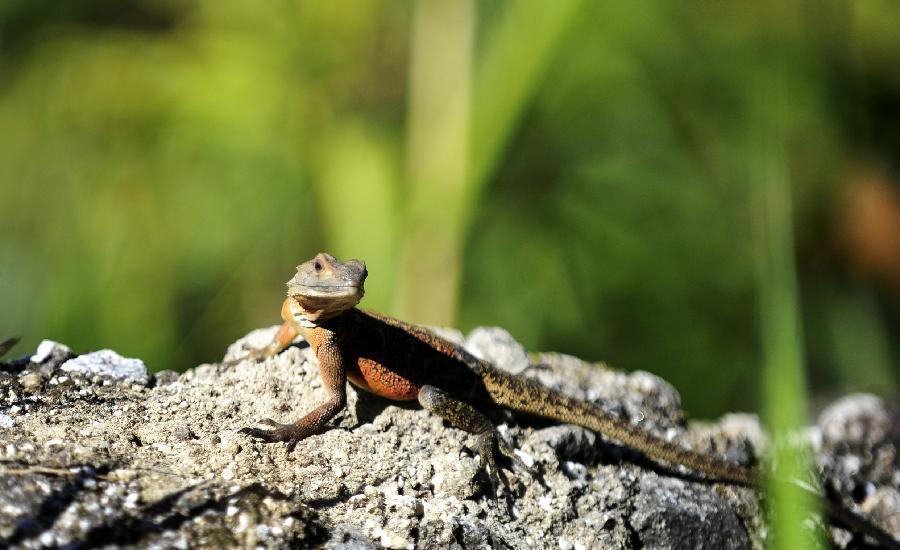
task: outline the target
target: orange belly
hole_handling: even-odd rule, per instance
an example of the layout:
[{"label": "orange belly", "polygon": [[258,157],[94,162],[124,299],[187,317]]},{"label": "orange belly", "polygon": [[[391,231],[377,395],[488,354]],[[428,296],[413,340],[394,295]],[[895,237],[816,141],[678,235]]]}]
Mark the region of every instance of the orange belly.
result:
[{"label": "orange belly", "polygon": [[355,385],[375,394],[388,399],[401,401],[416,400],[421,386],[414,383],[410,380],[374,361],[364,358],[359,358],[357,362],[357,369],[348,369],[348,379]]}]

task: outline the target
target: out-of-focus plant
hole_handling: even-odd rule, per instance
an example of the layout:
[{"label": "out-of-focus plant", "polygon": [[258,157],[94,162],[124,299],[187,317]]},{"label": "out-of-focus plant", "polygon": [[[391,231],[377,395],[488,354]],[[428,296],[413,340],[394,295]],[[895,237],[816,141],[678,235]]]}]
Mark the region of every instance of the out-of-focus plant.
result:
[{"label": "out-of-focus plant", "polygon": [[508,3],[484,33],[483,45],[472,60],[476,4],[451,0],[430,0],[416,4],[410,76],[410,105],[407,141],[408,183],[404,232],[398,237],[402,248],[396,310],[405,317],[435,324],[451,324],[455,319],[460,271],[470,223],[486,183],[520,121],[579,6],[580,0],[549,2],[526,0]]},{"label": "out-of-focus plant", "polygon": [[251,327],[277,322],[278,303],[293,266],[320,250],[367,260],[370,269],[365,306],[428,322],[503,325],[531,349],[554,349],[658,373],[678,386],[688,410],[701,415],[757,406],[764,355],[747,178],[747,125],[757,113],[752,84],[763,33],[792,55],[783,93],[795,100],[787,111],[783,167],[793,195],[794,257],[809,379],[817,390],[896,389],[899,309],[884,276],[868,278],[837,234],[848,179],[861,165],[874,167],[886,187],[897,186],[890,164],[900,151],[897,110],[900,7],[889,1],[796,4],[789,10],[767,1],[762,10],[739,3],[676,4],[517,0],[478,2],[360,0],[348,8],[323,2],[179,1],[65,2],[11,0],[0,5],[0,334],[25,334],[24,350],[44,336],[62,340],[81,350],[107,346],[147,359],[152,368],[183,368],[220,357],[225,345]]},{"label": "out-of-focus plant", "polygon": [[793,245],[792,204],[790,178],[787,166],[787,148],[791,117],[787,115],[794,104],[787,96],[790,64],[775,40],[775,45],[765,49],[752,73],[752,91],[755,101],[754,116],[748,122],[748,172],[754,215],[757,280],[763,370],[762,375],[763,410],[765,423],[772,441],[772,456],[767,457],[767,498],[772,526],[768,547],[777,549],[816,548],[822,545],[802,527],[815,505],[810,495],[796,484],[797,480],[806,483],[814,470],[809,449],[798,443],[807,421],[808,400],[805,376],[800,313]]}]

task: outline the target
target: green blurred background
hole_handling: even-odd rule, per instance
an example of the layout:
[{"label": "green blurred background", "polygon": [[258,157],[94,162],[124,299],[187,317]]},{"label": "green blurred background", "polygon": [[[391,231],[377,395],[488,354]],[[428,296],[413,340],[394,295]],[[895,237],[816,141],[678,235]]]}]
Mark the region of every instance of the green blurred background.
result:
[{"label": "green blurred background", "polygon": [[[45,337],[65,342],[79,352],[105,347],[145,359],[152,370],[185,368],[220,359],[229,343],[253,328],[276,323],[286,281],[296,265],[319,251],[365,259],[370,272],[364,306],[425,323],[460,326],[502,325],[531,350],[555,350],[658,374],[677,386],[690,413],[703,417],[729,410],[759,410],[769,298],[797,310],[798,356],[815,400],[859,389],[896,396],[900,347],[900,6],[895,0],[738,3],[720,2],[366,1],[355,2],[132,0],[4,0],[0,5],[0,336],[23,334],[22,355]],[[780,278],[767,275],[767,248],[787,242]],[[786,190],[773,204],[764,182]],[[788,223],[769,219],[772,203]]]}]

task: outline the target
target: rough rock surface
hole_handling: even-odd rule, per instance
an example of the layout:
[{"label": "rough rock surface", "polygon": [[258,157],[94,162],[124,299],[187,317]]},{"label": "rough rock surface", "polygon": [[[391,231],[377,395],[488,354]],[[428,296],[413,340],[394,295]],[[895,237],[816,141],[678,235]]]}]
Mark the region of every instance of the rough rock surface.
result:
[{"label": "rough rock surface", "polygon": [[[263,418],[293,420],[324,398],[316,362],[303,342],[264,362],[243,361],[232,366],[202,365],[181,374],[166,371],[148,377],[141,363],[107,350],[74,358],[66,348],[45,343],[34,357],[0,364],[0,547],[82,547],[102,545],[166,548],[228,547],[425,548],[551,548],[563,550],[597,548],[760,548],[765,544],[766,525],[754,490],[703,481],[660,468],[586,430],[492,410],[490,414],[521,457],[538,475],[510,471],[512,495],[498,503],[488,497],[490,486],[480,468],[471,437],[423,411],[400,407],[349,389],[347,410],[333,421],[333,429],[299,443],[291,454],[284,444],[262,444],[237,432]],[[687,426],[674,388],[649,373],[626,374],[560,354],[527,355],[502,329],[477,329],[466,339],[450,330],[444,333],[498,363],[582,399],[592,400],[651,431],[697,449],[718,452],[745,464],[765,441],[754,416],[732,414],[715,424]],[[900,536],[896,412],[873,396],[849,396],[824,412],[810,434],[819,447],[818,461],[846,502]],[[275,329],[258,330],[232,346],[227,357],[240,356],[247,347],[263,347]],[[847,532],[832,528],[831,534],[841,546],[855,543]]]}]

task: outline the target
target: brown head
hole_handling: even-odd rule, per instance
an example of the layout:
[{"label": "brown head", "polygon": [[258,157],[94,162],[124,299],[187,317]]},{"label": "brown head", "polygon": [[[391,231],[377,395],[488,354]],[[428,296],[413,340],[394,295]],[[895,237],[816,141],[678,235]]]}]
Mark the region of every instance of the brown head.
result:
[{"label": "brown head", "polygon": [[334,317],[354,307],[364,296],[364,282],[367,276],[365,262],[353,259],[343,262],[326,253],[319,253],[313,258],[297,267],[297,272],[293,278],[287,282],[288,294],[303,310],[303,317],[313,323]]}]

